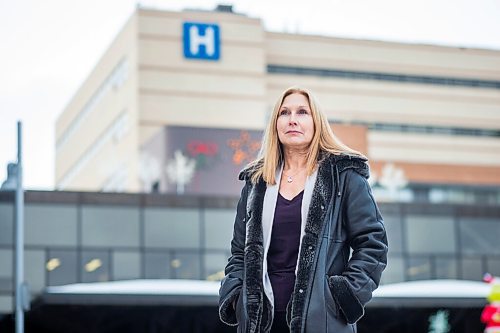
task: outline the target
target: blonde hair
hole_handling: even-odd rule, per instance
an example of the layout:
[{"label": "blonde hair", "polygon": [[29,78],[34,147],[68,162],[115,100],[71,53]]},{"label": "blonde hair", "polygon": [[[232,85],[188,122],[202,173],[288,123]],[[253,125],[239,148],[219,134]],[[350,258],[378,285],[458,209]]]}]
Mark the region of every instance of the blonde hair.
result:
[{"label": "blonde hair", "polygon": [[363,154],[350,148],[344,144],[335,136],[326,116],[321,110],[316,100],[310,92],[304,88],[294,87],[290,87],[284,91],[278,99],[275,105],[263,137],[260,151],[257,158],[246,167],[251,171],[251,179],[253,183],[257,183],[261,177],[267,183],[272,185],[276,184],[276,171],[278,167],[283,161],[283,148],[278,138],[277,127],[277,120],[282,103],[287,96],[297,93],[306,97],[308,100],[315,131],[306,156],[306,162],[308,175],[312,174],[318,162],[321,152],[325,152],[337,155],[344,154],[366,158]]}]

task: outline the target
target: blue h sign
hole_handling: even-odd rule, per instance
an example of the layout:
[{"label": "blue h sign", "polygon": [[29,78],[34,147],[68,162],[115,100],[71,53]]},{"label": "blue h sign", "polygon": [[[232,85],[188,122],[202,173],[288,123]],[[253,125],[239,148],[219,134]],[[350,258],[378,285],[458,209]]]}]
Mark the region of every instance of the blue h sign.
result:
[{"label": "blue h sign", "polygon": [[219,26],[214,24],[207,24],[191,22],[185,22],[183,25],[183,32],[184,54],[185,58],[191,58],[207,60],[218,60],[220,57],[220,33]]}]

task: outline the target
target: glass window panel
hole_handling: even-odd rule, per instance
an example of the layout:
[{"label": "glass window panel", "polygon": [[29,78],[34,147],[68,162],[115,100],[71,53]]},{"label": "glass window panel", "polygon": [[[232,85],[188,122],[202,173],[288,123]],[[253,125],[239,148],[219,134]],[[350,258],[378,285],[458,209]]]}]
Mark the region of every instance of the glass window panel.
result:
[{"label": "glass window panel", "polygon": [[75,246],[77,238],[77,211],[76,206],[51,204],[28,204],[25,209],[25,237],[27,245],[56,246]]},{"label": "glass window panel", "polygon": [[170,263],[172,271],[173,278],[182,279],[201,279],[200,264],[200,254],[196,253],[197,254],[179,252],[175,252]]},{"label": "glass window panel", "polygon": [[11,296],[0,295],[0,313],[13,313],[14,309],[13,308],[13,297]]},{"label": "glass window panel", "polygon": [[454,258],[441,257],[437,257],[434,259],[435,267],[435,275],[437,275],[433,278],[442,279],[456,279],[457,277],[457,260]]},{"label": "glass window panel", "polygon": [[463,258],[462,261],[462,279],[468,280],[472,280],[481,281],[485,272],[483,270],[483,265],[482,261],[480,257],[476,257],[478,258]]},{"label": "glass window panel", "polygon": [[432,254],[455,253],[456,249],[456,242],[454,222],[452,218],[447,216],[423,215],[409,215],[406,217],[407,235],[406,235],[409,253],[427,253]]},{"label": "glass window panel", "polygon": [[154,279],[171,278],[171,271],[170,256],[169,252],[145,252],[145,277],[148,279]]},{"label": "glass window panel", "polygon": [[14,236],[14,205],[10,204],[0,203],[0,245],[12,245]]},{"label": "glass window panel", "polygon": [[388,264],[382,275],[382,279],[381,283],[384,284],[401,282],[405,281],[404,270],[404,262],[403,258],[399,256],[389,255],[388,260]]},{"label": "glass window panel", "polygon": [[500,277],[500,258],[488,258],[487,261],[487,269],[488,273],[492,274],[492,275]]},{"label": "glass window panel", "polygon": [[12,278],[13,276],[13,266],[14,260],[13,256],[14,254],[12,250],[10,249],[0,249],[0,278]]},{"label": "glass window panel", "polygon": [[145,211],[145,241],[147,247],[161,247],[181,249],[196,249],[200,248],[199,210],[195,209],[169,209],[147,208]]},{"label": "glass window panel", "polygon": [[49,250],[49,256],[47,261],[45,264],[45,268],[48,272],[48,285],[62,285],[79,282],[78,281],[77,252],[74,250]]},{"label": "glass window panel", "polygon": [[0,249],[0,292],[9,293],[13,292],[14,288],[14,280],[13,282],[14,275],[13,271],[14,257],[13,259],[14,252],[9,249]]},{"label": "glass window panel", "polygon": [[431,263],[428,257],[419,257],[413,256],[409,258],[408,263],[407,274],[409,280],[422,280],[431,279]]},{"label": "glass window panel", "polygon": [[141,267],[140,264],[140,253],[136,252],[124,252],[116,251],[112,253],[113,261],[112,267],[113,269],[113,280],[130,279],[136,279],[140,278]]},{"label": "glass window panel", "polygon": [[224,252],[219,253],[208,253],[204,254],[205,266],[206,275],[204,279],[215,281],[213,280],[221,280],[224,276],[224,269],[228,261],[228,255]]},{"label": "glass window panel", "polygon": [[32,294],[34,293],[38,294],[45,286],[45,251],[41,250],[25,250],[24,266],[25,278],[29,284],[30,290]]},{"label": "glass window panel", "polygon": [[110,280],[110,269],[109,252],[105,251],[82,251],[82,264],[81,268],[82,280],[84,282],[104,282]]},{"label": "glass window panel", "polygon": [[500,219],[484,218],[461,218],[459,222],[459,230],[462,248],[461,249],[462,253],[473,254],[500,254]]},{"label": "glass window panel", "polygon": [[14,292],[14,283],[13,278],[1,277],[0,278],[0,293],[4,293],[9,294]]},{"label": "glass window panel", "polygon": [[233,234],[233,228],[235,216],[235,211],[231,210],[217,209],[207,209],[205,212],[205,244],[206,248],[213,249],[227,250],[230,249],[230,244]]},{"label": "glass window panel", "polygon": [[388,239],[389,247],[389,251],[396,253],[403,253],[402,236],[402,227],[401,220],[399,216],[389,215],[384,215],[384,223],[386,230]]},{"label": "glass window panel", "polygon": [[116,207],[86,206],[82,208],[82,241],[84,246],[97,246],[108,247],[117,246],[138,247],[140,243],[139,240],[140,236],[139,225],[139,208]]}]

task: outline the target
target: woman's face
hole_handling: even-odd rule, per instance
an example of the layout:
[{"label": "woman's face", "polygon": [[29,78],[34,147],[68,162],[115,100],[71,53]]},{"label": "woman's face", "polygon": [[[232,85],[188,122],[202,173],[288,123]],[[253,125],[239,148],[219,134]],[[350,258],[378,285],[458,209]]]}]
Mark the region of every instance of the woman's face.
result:
[{"label": "woman's face", "polygon": [[294,93],[287,96],[284,100],[278,113],[277,124],[278,139],[285,148],[299,148],[304,149],[308,147],[312,140],[314,133],[314,124],[311,111],[308,100],[304,95],[298,93]]}]

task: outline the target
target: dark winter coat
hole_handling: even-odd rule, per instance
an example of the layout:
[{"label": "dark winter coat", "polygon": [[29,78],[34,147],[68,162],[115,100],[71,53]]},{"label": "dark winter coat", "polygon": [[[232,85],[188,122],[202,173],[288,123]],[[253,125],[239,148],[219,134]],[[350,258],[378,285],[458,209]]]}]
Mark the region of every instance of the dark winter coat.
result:
[{"label": "dark winter coat", "polygon": [[[377,288],[387,261],[387,240],[383,222],[367,181],[369,170],[365,160],[355,157],[324,154],[318,166],[316,182],[313,189],[304,234],[301,243],[295,287],[287,309],[287,320],[291,332],[356,332],[355,323],[364,315],[364,305],[371,299],[373,290]],[[239,178],[246,181],[238,204],[231,247],[231,253],[220,289],[219,314],[222,321],[229,325],[238,325],[238,332],[270,332],[273,315],[271,305],[263,290],[263,259],[264,254],[262,224],[262,210],[267,185],[262,179],[255,185],[250,180],[251,170],[244,170]],[[231,304],[236,300],[236,312]]]}]

